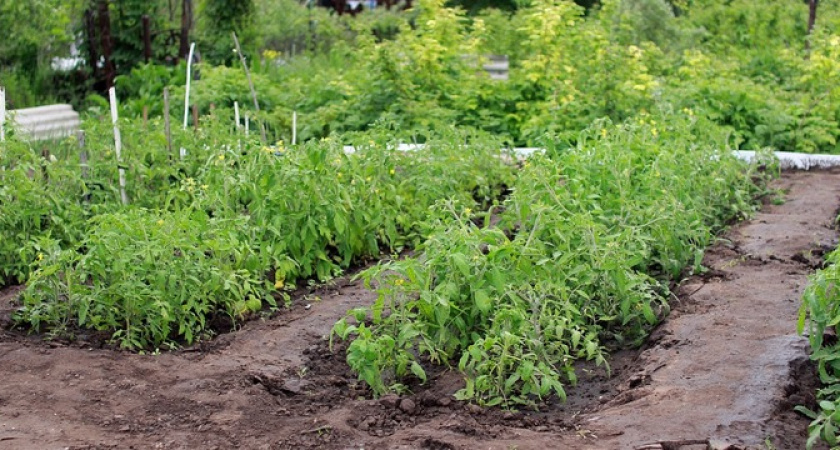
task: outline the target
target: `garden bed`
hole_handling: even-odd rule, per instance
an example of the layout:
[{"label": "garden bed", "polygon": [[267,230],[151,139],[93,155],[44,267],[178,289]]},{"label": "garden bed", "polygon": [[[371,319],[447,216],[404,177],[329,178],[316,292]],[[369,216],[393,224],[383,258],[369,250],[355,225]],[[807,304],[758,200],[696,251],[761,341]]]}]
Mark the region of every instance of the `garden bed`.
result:
[{"label": "garden bed", "polygon": [[[607,378],[601,369],[578,367],[580,384],[569,390],[567,403],[550,402],[539,412],[486,409],[456,401],[450,396],[464,385],[457,371],[429,370],[430,383],[414,387],[413,394],[373,399],[346,365],[341,347],[330,353],[324,340],[334,323],[351,308],[370,305],[377,295],[347,278],[295,296],[289,311],[274,317],[248,322],[243,328],[196,347],[152,356],[95,348],[88,342],[48,341],[5,330],[0,337],[0,448],[166,448],[390,448],[596,448],[706,448],[709,442],[727,442],[742,448],[803,448],[809,420],[792,412],[792,405],[811,402],[816,380],[807,359],[807,341],[796,334],[795,321],[801,292],[822,251],[837,241],[832,219],[840,200],[840,172],[785,172],[775,186],[788,192],[783,204],[769,204],[752,220],[736,226],[708,251],[703,264],[710,270],[681,284],[670,315],[641,350],[615,353],[610,359],[613,377]],[[6,316],[16,287],[0,295],[2,315]]]}]

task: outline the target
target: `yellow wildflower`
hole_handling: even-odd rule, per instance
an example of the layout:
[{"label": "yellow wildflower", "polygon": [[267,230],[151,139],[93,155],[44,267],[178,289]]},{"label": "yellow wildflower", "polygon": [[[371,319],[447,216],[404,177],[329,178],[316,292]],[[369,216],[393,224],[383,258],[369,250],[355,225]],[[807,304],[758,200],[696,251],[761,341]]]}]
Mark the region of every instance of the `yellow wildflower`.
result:
[{"label": "yellow wildflower", "polygon": [[284,286],[284,281],[281,277],[281,279],[277,279],[277,280],[274,285],[275,289],[279,290],[283,288]]}]

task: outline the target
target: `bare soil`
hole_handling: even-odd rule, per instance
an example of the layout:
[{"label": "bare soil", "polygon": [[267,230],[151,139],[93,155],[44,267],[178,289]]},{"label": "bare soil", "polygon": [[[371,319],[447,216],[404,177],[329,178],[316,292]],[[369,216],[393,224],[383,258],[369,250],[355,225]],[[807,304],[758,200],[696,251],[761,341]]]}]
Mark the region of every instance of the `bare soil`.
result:
[{"label": "bare soil", "polygon": [[[352,307],[372,304],[375,294],[347,278],[296,296],[290,309],[269,318],[250,321],[241,328],[193,348],[156,355],[139,355],[102,347],[96,336],[80,336],[74,341],[49,341],[3,327],[0,333],[0,449],[464,449],[802,449],[806,438],[808,420],[791,411],[795,404],[812,405],[818,381],[807,357],[807,343],[795,330],[798,302],[808,274],[820,265],[822,254],[837,243],[833,220],[840,202],[840,172],[789,172],[775,183],[788,194],[783,205],[768,205],[752,220],[735,226],[708,251],[703,264],[710,270],[682,282],[670,316],[656,329],[643,349],[616,353],[611,359],[612,375],[583,363],[579,371],[580,385],[570,388],[567,403],[549,403],[541,412],[485,409],[455,401],[451,395],[464,384],[458,372],[441,369],[409,395],[373,399],[347,368],[340,348],[330,350],[325,340],[333,323]],[[20,287],[0,291],[0,323],[7,322]]]}]

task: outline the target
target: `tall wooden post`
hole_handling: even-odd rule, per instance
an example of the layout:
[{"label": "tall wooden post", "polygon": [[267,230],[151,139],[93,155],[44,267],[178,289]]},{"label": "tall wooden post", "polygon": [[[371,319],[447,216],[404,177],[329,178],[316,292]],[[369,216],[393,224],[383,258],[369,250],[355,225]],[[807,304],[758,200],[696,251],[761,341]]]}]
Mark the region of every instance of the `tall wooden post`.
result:
[{"label": "tall wooden post", "polygon": [[[89,176],[89,172],[88,157],[85,147],[85,135],[84,131],[77,131],[77,140],[79,147],[80,152],[79,154],[80,160],[81,176],[84,183],[86,184]],[[83,196],[83,200],[85,203],[89,203],[91,199],[91,193],[89,191]],[[86,191],[88,188],[86,185]]]},{"label": "tall wooden post", "polygon": [[115,88],[111,87],[109,90],[110,105],[115,143],[115,149],[118,168],[120,195],[123,206],[128,204],[128,200],[126,192],[126,179],[125,170],[122,166],[121,148],[122,150],[121,136],[118,124],[118,109]]},{"label": "tall wooden post", "polygon": [[170,159],[173,159],[172,150],[171,126],[170,117],[170,108],[169,89],[164,87],[164,120],[165,132],[167,143],[167,147]]}]

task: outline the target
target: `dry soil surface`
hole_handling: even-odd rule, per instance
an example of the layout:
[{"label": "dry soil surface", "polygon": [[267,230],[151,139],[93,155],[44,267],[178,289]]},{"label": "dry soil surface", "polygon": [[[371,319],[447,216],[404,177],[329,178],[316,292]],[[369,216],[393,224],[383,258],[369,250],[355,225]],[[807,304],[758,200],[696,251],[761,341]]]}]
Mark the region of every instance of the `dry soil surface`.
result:
[{"label": "dry soil surface", "polygon": [[[340,352],[331,352],[324,341],[333,323],[352,307],[371,304],[376,295],[346,278],[295,297],[292,307],[270,318],[248,322],[240,329],[193,348],[156,355],[140,355],[104,348],[95,337],[50,342],[5,328],[0,332],[0,449],[309,449],[646,449],[765,448],[768,441],[777,449],[803,449],[808,420],[792,412],[794,404],[812,404],[816,378],[807,357],[807,343],[795,330],[799,298],[809,273],[819,266],[822,254],[837,243],[833,220],[840,205],[840,172],[789,172],[775,184],[788,192],[782,205],[768,205],[754,219],[733,227],[705,256],[706,273],[683,281],[672,304],[673,311],[641,350],[619,352],[611,358],[612,375],[582,364],[579,387],[571,388],[567,404],[550,403],[541,412],[486,410],[454,401],[451,396],[464,382],[456,372],[441,370],[410,395],[373,400],[348,370]],[[19,287],[0,292],[0,322],[8,318]]]}]

